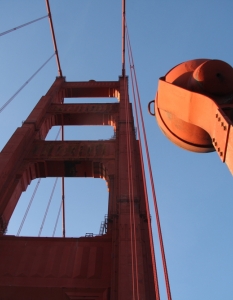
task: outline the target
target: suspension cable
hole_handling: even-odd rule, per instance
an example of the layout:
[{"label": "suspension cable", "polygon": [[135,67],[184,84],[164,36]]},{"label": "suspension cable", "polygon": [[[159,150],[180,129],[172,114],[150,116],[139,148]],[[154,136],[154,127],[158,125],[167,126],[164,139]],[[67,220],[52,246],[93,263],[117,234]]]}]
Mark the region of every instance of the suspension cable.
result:
[{"label": "suspension cable", "polygon": [[125,77],[125,0],[122,0],[122,77]]},{"label": "suspension cable", "polygon": [[[152,191],[154,206],[156,218],[158,233],[160,243],[160,247],[162,258],[164,274],[166,286],[167,296],[168,300],[172,300],[171,294],[169,280],[167,267],[165,253],[162,234],[159,215],[158,207],[157,202],[154,185],[153,177],[150,159],[147,140],[145,130],[144,121],[142,113],[140,97],[138,87],[135,69],[133,59],[132,51],[130,43],[130,39],[129,41],[130,51],[131,58],[132,56],[132,60],[133,68],[132,66],[133,72],[133,77],[136,85],[137,97],[137,102],[139,107],[140,115],[141,122],[143,131],[143,135],[146,151],[146,155],[148,166],[150,176],[150,180]],[[128,38],[129,40],[129,36],[127,33]]]},{"label": "suspension cable", "polygon": [[60,63],[58,52],[56,41],[54,30],[54,28],[52,18],[50,7],[49,0],[45,0],[46,4],[46,6],[48,14],[50,26],[52,38],[53,43],[56,56],[56,60],[58,69],[58,73],[61,78],[62,76],[62,72],[61,68]]},{"label": "suspension cable", "polygon": [[[65,214],[65,182],[64,177],[63,175],[61,180],[62,190],[62,231],[63,237],[64,239],[66,235],[66,231]],[[61,135],[61,140],[64,141],[64,121],[63,116],[62,114],[62,118]]]},{"label": "suspension cable", "polygon": [[32,203],[38,188],[41,181],[41,179],[40,177],[36,185],[30,200],[25,213],[20,225],[20,226],[16,235],[19,236],[25,221],[28,213],[30,209]]},{"label": "suspension cable", "polygon": [[129,182],[128,180],[129,186],[129,197],[130,219],[130,244],[132,264],[132,284],[133,300],[135,300],[135,283],[136,287],[137,299],[139,300],[138,279],[137,261],[136,244],[135,216],[134,211],[134,196],[133,189],[132,168],[131,145],[130,135],[129,114],[129,103],[128,94],[126,94],[126,86],[127,88],[125,73],[125,16],[125,0],[122,0],[122,74],[124,86],[124,100],[125,108],[126,130],[126,135],[127,157],[127,163]]},{"label": "suspension cable", "polygon": [[58,176],[55,180],[51,194],[46,208],[44,216],[42,222],[39,232],[38,237],[40,237],[41,233],[43,229],[43,228],[47,215],[51,202],[55,189],[57,182],[58,178]]},{"label": "suspension cable", "polygon": [[61,131],[61,127],[60,127],[57,134],[55,138],[55,140],[56,142],[59,136]]},{"label": "suspension cable", "polygon": [[[55,138],[55,140],[56,142],[59,136],[61,131],[61,127],[60,127],[57,134]],[[55,187],[54,187],[51,196],[52,194],[52,196],[49,197],[52,198],[54,192]],[[56,186],[58,178],[57,177],[54,185]],[[60,215],[60,211],[59,209],[59,213]],[[49,203],[48,207],[50,205]],[[54,237],[54,232],[53,235]],[[46,214],[47,216],[47,213]],[[57,228],[57,225],[56,226]]]},{"label": "suspension cable", "polygon": [[[19,236],[25,221],[29,211],[34,198],[36,194],[38,188],[41,181],[41,178],[39,178],[34,190],[28,205],[23,218],[21,222],[20,226],[16,235]],[[56,136],[55,140],[57,140],[58,137],[61,129],[60,128]]]},{"label": "suspension cable", "polygon": [[130,159],[131,159],[129,145],[129,137],[130,131],[129,133],[128,106],[128,99],[126,93],[126,77],[123,77],[124,83],[124,88],[125,94],[124,92],[125,104],[125,109],[126,129],[126,135],[127,155],[127,164],[129,184],[128,189],[129,187],[129,199],[130,219],[130,247],[131,251],[132,267],[132,282],[133,300],[135,300],[135,277],[136,273],[135,266],[135,259],[136,261],[135,252],[134,241],[135,239],[133,227],[133,219],[132,206],[134,203],[132,204],[132,185],[131,178],[130,173],[131,175],[130,168],[132,167]]},{"label": "suspension cable", "polygon": [[[56,40],[53,23],[51,11],[50,7],[49,0],[45,0],[49,19],[51,32],[52,38],[53,43],[56,56],[56,60],[58,69],[58,73],[60,77],[62,77],[62,73],[58,51]],[[62,176],[61,185],[62,183],[62,234],[65,239],[65,198],[65,185],[64,176]],[[64,141],[64,127],[62,123],[61,129],[61,133],[62,141]],[[63,114],[62,116],[62,121],[63,119]]]},{"label": "suspension cable", "polygon": [[16,30],[28,25],[32,24],[33,23],[48,17],[48,15],[45,15],[45,16],[38,18],[34,20],[21,25],[11,29],[4,32],[0,33],[0,36],[2,36]]},{"label": "suspension cable", "polygon": [[132,267],[132,286],[133,298],[131,299],[135,300],[135,277],[136,273],[135,266],[135,251],[134,242],[135,238],[133,228],[132,199],[132,185],[130,173],[131,163],[130,158],[131,158],[129,146],[129,137],[130,133],[129,128],[129,121],[128,102],[128,98],[126,92],[126,86],[127,88],[125,73],[125,2],[126,1],[122,0],[122,74],[124,86],[124,100],[125,108],[126,130],[126,135],[127,157],[127,164],[128,174],[129,182],[128,180],[129,196],[130,221],[129,223],[130,227],[130,245],[132,264],[131,269]]},{"label": "suspension cable", "polygon": [[53,55],[49,57],[43,65],[28,79],[12,97],[7,101],[6,102],[0,109],[0,114],[8,105],[19,93],[35,76],[51,59],[55,54],[55,52]]},{"label": "suspension cable", "polygon": [[[130,118],[130,111],[129,107],[130,105],[129,101],[128,94],[125,93],[126,115],[126,129],[127,153],[129,184],[129,190],[130,212],[130,228],[131,232],[132,250],[132,272],[134,271],[133,281],[135,282],[133,286],[135,286],[137,299],[139,300],[139,288],[138,267],[138,260],[137,245],[137,241],[135,215],[134,187],[133,182],[132,158],[132,142],[130,131]],[[124,78],[124,89],[126,93],[126,78]]]},{"label": "suspension cable", "polygon": [[131,77],[132,90],[133,92],[134,106],[136,117],[136,122],[138,130],[138,134],[139,146],[141,165],[142,167],[143,187],[144,185],[145,198],[146,208],[147,222],[149,234],[150,249],[151,253],[152,262],[152,266],[154,277],[154,283],[156,296],[156,300],[160,300],[159,287],[158,280],[156,263],[155,258],[154,247],[152,231],[150,219],[149,206],[146,181],[145,175],[145,171],[143,157],[141,140],[141,136],[137,110],[136,103],[135,87],[134,84],[132,71],[133,65],[132,59],[130,55],[129,49],[130,49],[128,33],[126,27],[126,34],[127,48],[129,61]]},{"label": "suspension cable", "polygon": [[62,201],[61,201],[57,216],[54,228],[53,232],[52,237],[54,237],[57,227],[58,221],[61,211],[62,205]]}]

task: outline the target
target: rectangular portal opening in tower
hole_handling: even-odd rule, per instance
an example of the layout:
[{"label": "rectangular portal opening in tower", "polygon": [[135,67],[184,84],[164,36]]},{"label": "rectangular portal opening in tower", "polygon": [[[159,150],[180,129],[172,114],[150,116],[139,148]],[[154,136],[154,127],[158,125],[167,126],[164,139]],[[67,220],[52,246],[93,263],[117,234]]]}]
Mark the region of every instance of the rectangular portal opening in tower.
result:
[{"label": "rectangular portal opening in tower", "polygon": [[[61,202],[62,198],[61,191],[61,178],[42,178],[38,186],[38,179],[33,180],[26,190],[21,196],[8,225],[6,235],[44,237],[62,237],[62,209]],[[98,178],[79,178],[65,178],[65,183],[64,187],[65,193],[65,219],[66,237],[94,236],[105,233],[101,229],[101,223],[106,219],[105,217],[108,211],[108,189],[105,180]],[[30,205],[32,197],[33,200]]]},{"label": "rectangular portal opening in tower", "polygon": [[[115,139],[115,131],[113,126],[94,126],[88,125],[90,126],[64,126],[64,140],[67,141],[84,141],[88,140],[92,141],[96,140],[104,140]],[[56,126],[52,127],[48,134],[46,138],[47,141],[61,140],[61,133],[60,126]]]},{"label": "rectangular portal opening in tower", "polygon": [[66,209],[66,213],[68,217],[67,222],[66,220],[68,230],[67,232],[67,236],[85,236],[89,234],[94,236],[104,233],[100,231],[101,224],[104,220],[104,218],[108,211],[108,189],[105,180],[97,178],[66,178],[66,190],[69,191],[69,201],[67,197]]},{"label": "rectangular portal opening in tower", "polygon": [[96,104],[100,103],[104,104],[113,103],[117,103],[119,102],[117,98],[115,97],[90,97],[86,98],[64,98],[64,103],[68,104],[69,103],[96,103]]}]

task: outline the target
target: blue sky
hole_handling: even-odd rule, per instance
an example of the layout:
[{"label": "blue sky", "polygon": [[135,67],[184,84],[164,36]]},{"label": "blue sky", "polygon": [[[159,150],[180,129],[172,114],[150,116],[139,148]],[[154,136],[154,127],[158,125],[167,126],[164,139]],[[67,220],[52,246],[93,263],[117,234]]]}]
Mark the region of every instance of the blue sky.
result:
[{"label": "blue sky", "polygon": [[[206,154],[196,154],[180,149],[167,140],[158,127],[154,118],[147,113],[147,103],[154,98],[159,78],[177,64],[190,59],[201,58],[215,58],[223,60],[233,65],[233,17],[233,2],[229,0],[206,0],[148,1],[128,0],[127,5],[127,19],[142,103],[163,234],[173,300],[220,299],[232,300],[233,290],[233,217],[233,179],[226,165],[222,164],[216,153]],[[67,81],[106,80],[117,80],[121,72],[121,1],[93,0],[50,0],[62,70]],[[53,49],[48,20],[46,19],[1,37],[0,65],[1,67],[0,106],[4,104],[17,90],[53,53]],[[66,181],[67,223],[67,236],[79,236],[89,232],[98,233],[100,224],[107,210],[108,193],[105,182],[99,179],[74,179]],[[45,94],[57,75],[56,62],[53,58],[0,115],[1,150],[16,128],[20,126],[41,96]],[[45,15],[46,7],[43,0],[7,0],[0,0],[0,32],[4,31]],[[40,187],[22,231],[22,235],[38,235],[45,208],[51,192],[54,179],[45,179]],[[65,130],[65,139],[101,139],[110,138],[114,132],[111,128],[101,128],[93,135],[93,128],[85,128]],[[34,181],[22,196],[9,227],[8,234],[16,234],[23,215],[37,181]],[[41,236],[51,236],[60,202],[60,184],[59,182]],[[156,231],[154,227],[155,248],[161,284],[161,300],[166,299],[160,262]],[[58,129],[54,128],[48,137],[54,139]],[[61,236],[61,223],[55,235]],[[152,211],[152,222],[155,219]]]}]

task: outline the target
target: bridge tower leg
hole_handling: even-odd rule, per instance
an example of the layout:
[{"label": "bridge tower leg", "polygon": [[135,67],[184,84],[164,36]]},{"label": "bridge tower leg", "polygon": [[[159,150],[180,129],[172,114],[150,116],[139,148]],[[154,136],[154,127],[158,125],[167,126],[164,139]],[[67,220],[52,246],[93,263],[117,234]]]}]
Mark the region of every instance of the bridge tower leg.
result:
[{"label": "bridge tower leg", "polygon": [[[118,81],[97,82],[92,80],[87,82],[66,82],[64,77],[58,77],[45,96],[41,98],[21,127],[16,130],[0,154],[0,299],[8,300],[15,299],[63,299],[118,300],[141,300],[156,299],[153,266],[153,256],[149,238],[150,218],[146,212],[146,193],[143,186],[142,167],[139,150],[139,144],[136,138],[131,104],[129,103],[127,78],[121,76]],[[109,196],[107,226],[107,232],[100,236],[91,237],[69,238],[18,237],[5,235],[6,228],[20,196],[33,179],[44,177],[63,177],[92,177],[106,179],[109,191]],[[114,127],[115,138],[109,140],[93,141],[44,141],[51,127],[60,125],[110,125]],[[113,97],[118,99],[117,103],[73,104],[64,104],[64,98]],[[131,156],[132,183],[130,186],[130,178],[128,166],[129,158]],[[135,244],[132,240],[133,228],[135,228]],[[129,116],[125,113],[129,107]]]}]

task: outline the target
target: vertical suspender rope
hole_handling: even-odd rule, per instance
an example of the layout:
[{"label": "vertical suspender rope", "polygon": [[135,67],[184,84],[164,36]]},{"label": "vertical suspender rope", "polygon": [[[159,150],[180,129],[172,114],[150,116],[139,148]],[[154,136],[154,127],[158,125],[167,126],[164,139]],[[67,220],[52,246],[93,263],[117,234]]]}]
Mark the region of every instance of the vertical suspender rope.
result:
[{"label": "vertical suspender rope", "polygon": [[[58,220],[60,214],[62,203],[63,202],[61,202],[58,213],[55,224],[52,237],[54,237],[57,226]],[[57,140],[62,128],[60,128],[58,132],[55,140]]]},{"label": "vertical suspender rope", "polygon": [[[147,141],[146,136],[144,123],[141,106],[140,97],[138,88],[136,74],[135,69],[133,66],[133,71],[134,79],[136,86],[137,96],[137,100],[139,108],[143,132],[143,136],[146,150],[146,155],[147,159],[151,185],[154,204],[155,213],[156,217],[158,233],[162,258],[166,287],[167,295],[168,300],[172,300],[169,280],[167,267],[165,253],[164,249],[163,240],[160,222],[159,214],[156,196],[155,191],[153,178],[151,166],[149,153]],[[131,58],[132,56],[132,62],[134,66],[133,59],[132,50],[131,48],[130,41],[129,39],[130,52]]]},{"label": "vertical suspender rope", "polygon": [[129,46],[129,39],[127,29],[126,27],[126,34],[127,46],[129,62],[130,67],[131,79],[133,95],[135,112],[136,114],[136,120],[138,131],[139,146],[141,163],[142,169],[143,183],[145,194],[146,207],[147,219],[148,228],[149,234],[149,238],[151,254],[152,262],[152,266],[154,278],[154,284],[155,288],[156,300],[160,300],[159,287],[158,280],[156,263],[155,258],[154,247],[152,231],[150,219],[149,207],[147,190],[144,165],[142,150],[141,137],[139,123],[137,110],[136,103],[135,89],[134,84],[132,71],[133,65],[132,59],[129,52],[130,47]]},{"label": "vertical suspender rope", "polygon": [[[62,183],[62,235],[64,239],[66,235],[65,213],[65,185],[64,176],[62,176],[61,185]],[[64,127],[63,120],[63,116],[62,114],[62,118],[61,135],[61,140],[64,141]]]},{"label": "vertical suspender rope", "polygon": [[[57,65],[58,69],[58,73],[61,78],[62,76],[62,72],[61,68],[60,63],[57,46],[56,41],[53,24],[49,0],[45,0],[48,14],[50,25],[51,32],[52,36],[53,43],[56,56]],[[64,177],[63,175],[62,178],[61,182],[62,188],[62,235],[64,239],[66,235],[65,220],[65,191],[64,184],[65,186]],[[61,140],[64,141],[64,133],[63,118],[63,114],[62,117],[61,136]]]},{"label": "vertical suspender rope", "polygon": [[122,77],[125,77],[125,0],[122,0]]},{"label": "vertical suspender rope", "polygon": [[66,228],[65,224],[66,226],[65,219],[65,193],[64,184],[65,186],[64,179],[64,175],[62,178],[62,235],[64,239],[66,236]]},{"label": "vertical suspender rope", "polygon": [[[48,14],[50,25],[51,32],[52,36],[53,43],[56,56],[57,65],[58,69],[58,73],[61,78],[62,76],[62,72],[61,68],[60,63],[57,46],[56,41],[53,24],[49,0],[45,0]],[[64,175],[62,178],[62,236],[65,237],[65,199],[64,180]],[[62,141],[64,141],[64,128],[63,123],[61,128],[62,132]],[[62,117],[62,123],[63,121],[63,115]]]},{"label": "vertical suspender rope", "polygon": [[53,43],[56,56],[57,65],[58,69],[58,73],[61,78],[62,76],[62,72],[61,68],[60,63],[58,52],[56,41],[54,30],[52,18],[50,7],[49,0],[45,0],[49,19],[51,32],[52,36]]}]

